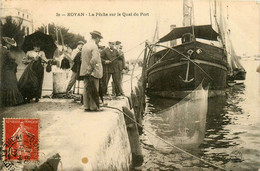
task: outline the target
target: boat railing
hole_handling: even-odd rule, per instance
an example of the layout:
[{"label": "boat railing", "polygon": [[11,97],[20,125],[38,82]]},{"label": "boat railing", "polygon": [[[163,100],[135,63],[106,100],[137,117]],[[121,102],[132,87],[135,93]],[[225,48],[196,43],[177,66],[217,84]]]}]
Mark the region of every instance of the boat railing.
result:
[{"label": "boat railing", "polygon": [[210,80],[213,80],[213,78],[203,69],[195,62],[191,59],[190,58],[190,57],[184,54],[175,48],[174,47],[170,47],[165,45],[162,45],[157,43],[153,44],[151,44],[147,42],[147,46],[145,47],[148,47],[150,51],[154,48],[152,47],[157,47],[157,46],[166,48],[177,53],[188,60],[190,62],[200,69]]}]

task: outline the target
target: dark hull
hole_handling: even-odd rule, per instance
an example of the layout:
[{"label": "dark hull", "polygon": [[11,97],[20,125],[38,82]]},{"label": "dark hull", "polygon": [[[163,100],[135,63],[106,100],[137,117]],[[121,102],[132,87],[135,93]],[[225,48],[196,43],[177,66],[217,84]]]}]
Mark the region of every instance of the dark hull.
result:
[{"label": "dark hull", "polygon": [[[223,95],[226,87],[227,73],[227,63],[226,56],[223,49],[210,45],[198,42],[190,42],[174,47],[176,49],[186,55],[189,49],[194,50],[190,58],[190,59],[199,66],[197,66],[183,57],[177,53],[172,51],[167,53],[167,49],[156,53],[148,58],[148,67],[147,71],[148,85],[148,94],[152,95],[156,95],[164,97],[168,97],[181,98],[185,97],[188,93],[194,90],[203,80],[203,88],[209,86],[209,96],[219,95]],[[189,66],[188,77],[186,77],[188,62]],[[163,57],[160,62],[155,62],[162,57]],[[197,53],[198,49],[201,51]],[[203,73],[206,72],[207,74]]]},{"label": "dark hull", "polygon": [[246,71],[242,69],[236,69],[233,73],[233,74],[231,77],[230,75],[228,79],[229,81],[240,80],[245,80],[246,76]]}]

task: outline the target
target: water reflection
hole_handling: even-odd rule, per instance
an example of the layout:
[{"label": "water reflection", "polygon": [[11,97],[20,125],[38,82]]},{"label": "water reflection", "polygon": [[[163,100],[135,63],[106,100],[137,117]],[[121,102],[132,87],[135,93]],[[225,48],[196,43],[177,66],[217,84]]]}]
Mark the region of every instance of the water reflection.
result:
[{"label": "water reflection", "polygon": [[[184,148],[190,148],[194,146],[199,146],[203,140],[205,132],[205,128],[206,118],[208,103],[208,91],[202,89],[202,86],[199,86],[199,88],[177,103],[170,107],[168,107],[168,102],[166,108],[157,112],[155,116],[147,116],[145,120],[146,124],[146,129],[153,131],[156,135],[169,142],[174,144],[179,147]],[[153,136],[149,136],[150,140],[158,147],[163,148],[166,144],[159,139]],[[160,101],[157,97],[157,102]]]},{"label": "water reflection", "polygon": [[[226,93],[226,97],[217,97],[209,99],[209,104],[205,136],[204,141],[200,147],[203,153],[201,155],[206,157],[214,161],[219,161],[219,163],[226,166],[226,168],[233,168],[238,166],[241,167],[244,163],[245,159],[243,157],[244,143],[241,139],[241,137],[248,133],[248,130],[243,128],[241,121],[247,121],[248,117],[245,110],[243,105],[245,104],[247,99],[246,94],[245,84],[240,84],[232,87],[228,88]],[[250,171],[251,167],[247,168],[244,169]],[[243,123],[247,125],[247,122]]]},{"label": "water reflection", "polygon": [[[188,149],[189,152],[206,160],[223,167],[228,170],[256,170],[260,168],[260,131],[259,133],[260,127],[260,80],[259,73],[256,73],[255,70],[259,64],[259,62],[251,61],[244,61],[243,64],[247,72],[247,77],[243,84],[237,85],[230,87],[226,90],[226,97],[221,97],[209,98],[208,103],[208,111],[207,115],[205,137],[201,145],[196,148]],[[145,132],[141,138],[143,145],[143,152],[145,156],[144,169],[147,170],[151,169],[170,170],[195,170],[199,167],[208,168],[209,166],[189,157],[185,154],[157,148],[153,148],[154,145],[149,138],[148,133]],[[162,121],[164,119],[158,119],[159,116],[155,115],[156,112],[171,106],[176,103],[176,101],[165,99],[148,99],[148,105],[147,112],[144,118],[144,124],[145,128],[153,129],[155,133],[165,131],[166,128],[163,124],[160,129],[154,123],[150,128],[148,123],[151,118],[155,118],[158,126]],[[164,137],[171,136],[166,132]],[[212,166],[209,170],[213,170]],[[157,146],[161,145],[159,142]]]},{"label": "water reflection", "polygon": [[[155,137],[149,133],[149,131],[176,146],[184,149],[194,155],[199,156],[202,152],[198,147],[204,139],[205,131],[206,118],[207,106],[207,96],[201,97],[204,94],[198,91],[192,99],[185,99],[181,102],[170,99],[166,99],[156,98],[156,101],[152,98],[148,99],[148,108],[146,115],[145,115],[143,124],[146,129],[141,139],[143,146],[143,151],[147,157],[145,157],[144,165],[144,169],[147,170],[151,169],[152,170],[178,170],[183,167],[201,167],[202,163],[198,160],[192,157],[177,150],[163,141]],[[168,113],[163,110],[175,105],[169,113]],[[176,105],[177,101],[179,103]]]}]

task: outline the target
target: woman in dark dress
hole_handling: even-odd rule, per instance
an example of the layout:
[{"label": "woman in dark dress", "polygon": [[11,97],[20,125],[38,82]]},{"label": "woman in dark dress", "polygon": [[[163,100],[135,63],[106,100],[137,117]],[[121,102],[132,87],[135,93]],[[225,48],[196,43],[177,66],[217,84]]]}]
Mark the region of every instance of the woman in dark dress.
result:
[{"label": "woman in dark dress", "polygon": [[23,62],[28,65],[24,71],[18,83],[18,85],[19,89],[23,96],[25,101],[29,102],[34,98],[35,98],[35,102],[38,102],[41,97],[43,80],[44,75],[44,71],[43,62],[47,63],[48,59],[45,57],[45,53],[44,52],[40,50],[40,44],[36,42],[35,44],[34,42],[34,49],[30,51],[27,52],[26,55],[25,59],[23,59]]},{"label": "woman in dark dress", "polygon": [[12,39],[8,37],[3,37],[3,45],[1,48],[1,57],[0,64],[1,72],[0,70],[1,75],[0,88],[0,94],[1,106],[11,106],[21,104],[24,102],[21,94],[18,89],[16,73],[17,71],[17,65],[15,61],[15,56],[13,52],[11,50],[12,46],[16,46],[16,42]]}]

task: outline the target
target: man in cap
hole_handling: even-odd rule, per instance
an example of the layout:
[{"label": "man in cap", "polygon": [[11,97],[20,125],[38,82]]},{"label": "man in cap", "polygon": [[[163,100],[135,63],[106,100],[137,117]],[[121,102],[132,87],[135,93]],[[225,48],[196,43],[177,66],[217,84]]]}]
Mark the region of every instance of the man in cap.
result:
[{"label": "man in cap", "polygon": [[[99,100],[97,100],[99,95],[98,96],[99,84],[99,79],[101,79],[103,75],[103,69],[99,51],[98,48],[98,44],[103,37],[102,37],[101,33],[97,31],[94,31],[90,33],[91,35],[91,39],[88,43],[84,45],[82,49],[82,53],[81,58],[82,56],[82,61],[80,71],[80,76],[82,76],[84,81],[83,102],[85,110],[86,111],[99,111]],[[97,93],[95,94],[93,93],[94,89]]]},{"label": "man in cap", "polygon": [[[77,43],[77,47],[72,51],[71,56],[72,57],[70,57],[73,64],[71,70],[72,68],[72,73],[71,78],[69,82],[66,90],[66,94],[68,94],[68,93],[76,82],[77,78],[77,68],[81,67],[80,66],[80,59],[77,59],[81,57],[81,51],[84,44],[84,42],[82,41],[78,41]],[[77,58],[74,57],[78,56],[77,57]]]},{"label": "man in cap", "polygon": [[123,46],[122,46],[120,41],[116,41],[116,48],[118,52],[119,56],[118,64],[119,66],[120,78],[120,82],[119,80],[120,84],[119,88],[120,92],[120,95],[124,95],[122,87],[123,71],[124,68],[125,70],[125,61],[124,54],[122,50]]},{"label": "man in cap", "polygon": [[103,84],[102,89],[104,94],[107,94],[107,88],[111,75],[115,86],[115,92],[116,96],[119,96],[120,94],[120,73],[118,61],[119,56],[118,52],[114,47],[115,43],[113,42],[109,42],[109,47],[105,48],[102,52],[101,54],[102,62],[104,69]]}]

